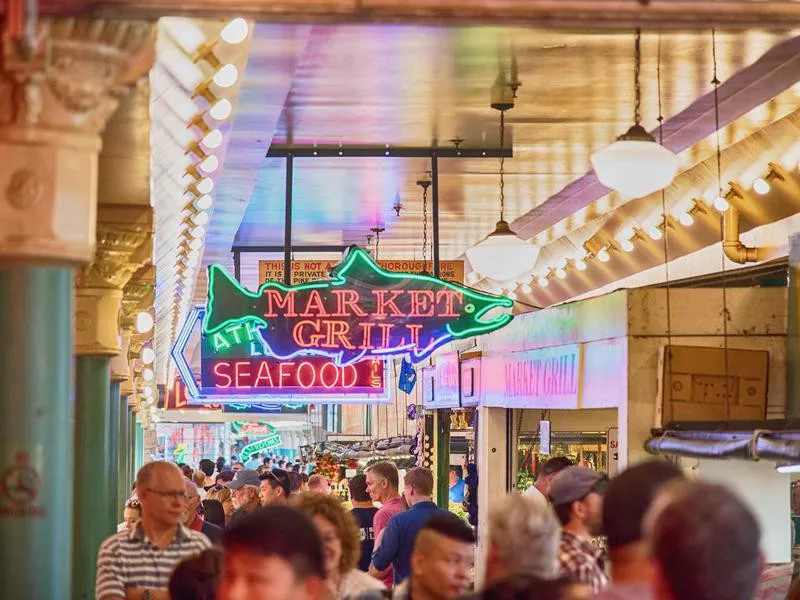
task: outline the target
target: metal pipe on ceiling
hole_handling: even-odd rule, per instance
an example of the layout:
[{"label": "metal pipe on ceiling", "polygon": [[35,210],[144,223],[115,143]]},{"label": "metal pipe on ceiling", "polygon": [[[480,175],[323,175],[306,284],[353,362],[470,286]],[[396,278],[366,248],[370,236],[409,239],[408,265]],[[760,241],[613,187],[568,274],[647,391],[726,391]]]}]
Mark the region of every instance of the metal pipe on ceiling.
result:
[{"label": "metal pipe on ceiling", "polygon": [[[786,430],[778,431],[756,428],[750,431],[690,431],[674,430],[654,431],[654,436],[645,442],[645,448],[650,454],[673,455],[700,458],[736,458],[746,460],[757,460],[761,459],[800,462],[800,430]],[[714,423],[709,423],[708,427],[713,427]]]},{"label": "metal pipe on ceiling", "polygon": [[290,152],[286,157],[285,197],[285,216],[284,239],[284,285],[291,286],[292,258],[292,249],[291,245],[292,233],[292,216],[293,172],[293,163],[294,157]]}]

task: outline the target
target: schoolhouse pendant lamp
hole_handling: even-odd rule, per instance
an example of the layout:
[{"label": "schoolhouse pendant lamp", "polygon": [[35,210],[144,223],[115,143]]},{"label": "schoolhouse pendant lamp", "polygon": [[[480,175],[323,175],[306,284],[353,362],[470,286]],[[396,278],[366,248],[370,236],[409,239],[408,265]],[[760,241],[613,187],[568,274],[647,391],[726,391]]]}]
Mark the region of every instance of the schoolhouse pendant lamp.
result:
[{"label": "schoolhouse pendant lamp", "polygon": [[[513,281],[532,271],[539,252],[539,247],[522,239],[513,232],[504,218],[504,157],[500,157],[499,185],[500,217],[493,232],[466,251],[466,255],[474,271],[499,282]],[[513,98],[505,98],[504,100],[492,102],[492,107],[500,111],[500,148],[504,148],[505,123],[504,119],[505,111],[513,107]],[[508,87],[502,74],[502,87]]]},{"label": "schoolhouse pendant lamp", "polygon": [[640,124],[641,89],[640,84],[641,56],[641,31],[637,28],[635,37],[634,88],[635,94],[634,125],[611,145],[591,155],[591,162],[598,180],[604,185],[626,196],[633,198],[640,198],[665,188],[671,183],[677,172],[679,164],[678,157],[672,152],[657,142]]}]

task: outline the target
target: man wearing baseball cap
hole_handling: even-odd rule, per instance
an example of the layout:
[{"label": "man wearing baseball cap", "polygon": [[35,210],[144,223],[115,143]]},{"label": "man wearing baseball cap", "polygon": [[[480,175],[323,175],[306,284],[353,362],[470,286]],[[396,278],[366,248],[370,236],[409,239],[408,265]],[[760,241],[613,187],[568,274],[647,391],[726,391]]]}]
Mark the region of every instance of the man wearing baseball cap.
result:
[{"label": "man wearing baseball cap", "polygon": [[576,583],[584,586],[595,595],[608,585],[608,578],[605,568],[605,556],[603,550],[592,543],[592,539],[602,533],[602,515],[603,495],[608,482],[604,475],[588,468],[573,466],[562,470],[553,481],[549,494],[555,512],[562,525],[559,559],[561,574]]},{"label": "man wearing baseball cap", "polygon": [[259,491],[260,481],[258,473],[254,470],[244,469],[236,472],[233,480],[226,484],[228,488],[232,491],[234,505],[236,509],[231,517],[231,523],[236,523],[247,514],[254,511],[260,507]]}]

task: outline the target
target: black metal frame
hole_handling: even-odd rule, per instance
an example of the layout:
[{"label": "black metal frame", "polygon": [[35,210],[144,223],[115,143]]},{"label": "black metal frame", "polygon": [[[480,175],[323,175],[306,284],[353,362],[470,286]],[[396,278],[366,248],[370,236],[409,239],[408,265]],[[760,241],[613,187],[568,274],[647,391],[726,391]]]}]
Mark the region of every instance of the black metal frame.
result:
[{"label": "black metal frame", "polygon": [[295,158],[351,158],[358,157],[387,158],[431,158],[433,253],[433,275],[440,278],[439,188],[438,183],[439,171],[438,158],[513,158],[513,146],[509,141],[509,148],[466,148],[459,145],[443,147],[394,147],[390,145],[378,146],[310,145],[277,144],[270,146],[266,158],[286,158],[284,240],[283,246],[232,246],[235,276],[237,280],[241,281],[241,253],[249,253],[284,252],[284,284],[291,285],[291,252],[339,252],[344,250],[347,246],[322,245],[292,246],[293,172]]}]

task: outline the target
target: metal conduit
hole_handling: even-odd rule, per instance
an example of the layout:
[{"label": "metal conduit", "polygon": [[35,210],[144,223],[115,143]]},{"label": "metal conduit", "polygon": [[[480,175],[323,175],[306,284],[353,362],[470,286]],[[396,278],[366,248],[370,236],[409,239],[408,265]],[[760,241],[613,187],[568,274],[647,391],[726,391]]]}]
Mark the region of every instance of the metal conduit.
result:
[{"label": "metal conduit", "polygon": [[673,431],[667,430],[663,432],[654,432],[654,437],[645,442],[645,448],[649,453],[659,455],[674,455],[701,458],[735,458],[747,460],[763,459],[785,461],[800,462],[800,431],[781,431],[757,430],[746,432],[691,431]]}]

